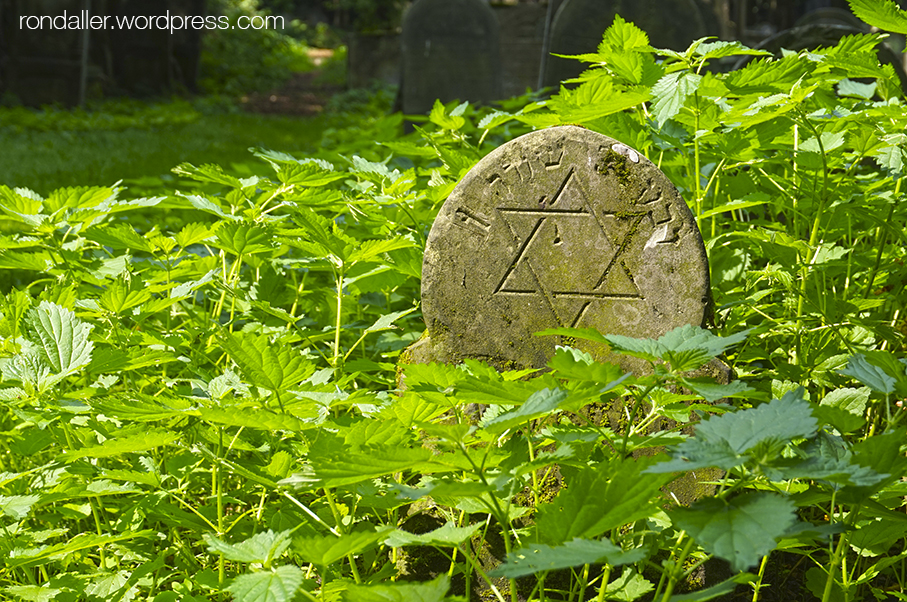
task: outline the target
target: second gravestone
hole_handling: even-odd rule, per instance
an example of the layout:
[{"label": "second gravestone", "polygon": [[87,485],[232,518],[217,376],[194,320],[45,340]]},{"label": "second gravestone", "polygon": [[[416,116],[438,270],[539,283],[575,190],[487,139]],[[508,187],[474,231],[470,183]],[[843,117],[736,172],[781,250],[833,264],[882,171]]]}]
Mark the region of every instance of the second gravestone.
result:
[{"label": "second gravestone", "polygon": [[585,341],[564,341],[559,337],[536,337],[533,333],[557,327],[593,328],[603,333],[656,338],[683,324],[703,325],[710,297],[708,264],[704,246],[692,214],[674,186],[656,166],[634,150],[606,136],[576,126],[562,126],[530,133],[507,143],[481,160],[456,187],[442,208],[429,234],[423,265],[422,300],[428,336],[409,349],[409,362],[458,362],[470,357],[483,360],[500,369],[544,368],[558,344],[571,344],[601,359],[618,360],[626,370],[636,368],[632,358],[608,357],[607,350]]}]

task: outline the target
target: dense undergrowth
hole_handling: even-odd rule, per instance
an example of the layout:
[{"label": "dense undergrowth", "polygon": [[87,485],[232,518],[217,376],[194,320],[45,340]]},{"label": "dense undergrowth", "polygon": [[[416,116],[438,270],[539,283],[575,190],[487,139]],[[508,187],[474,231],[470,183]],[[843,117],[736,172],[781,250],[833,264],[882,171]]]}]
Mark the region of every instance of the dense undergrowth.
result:
[{"label": "dense undergrowth", "polygon": [[[182,164],[174,170],[181,182],[139,198],[118,187],[72,187],[46,194],[1,186],[2,378],[0,421],[0,584],[5,596],[23,600],[236,600],[243,602],[302,600],[675,600],[740,599],[907,600],[904,425],[905,213],[902,188],[907,120],[899,81],[874,55],[880,34],[845,37],[837,47],[772,59],[734,43],[698,40],[685,53],[650,49],[645,33],[617,19],[578,85],[549,99],[517,97],[493,109],[438,104],[414,135],[403,136],[399,114],[328,129],[310,157],[258,148],[249,170]],[[497,372],[477,361],[458,366],[396,364],[402,350],[422,333],[418,304],[422,251],[431,219],[461,176],[492,148],[530,129],[563,123],[579,124],[621,140],[656,162],[679,188],[693,210],[709,249],[715,304],[713,331],[684,326],[653,342],[575,330],[539,334],[593,339],[651,363],[650,375],[629,375],[572,347],[561,347],[546,372]],[[719,354],[740,376],[726,386],[689,374]],[[756,55],[746,68],[724,75],[707,71],[708,62],[731,55]],[[768,560],[782,556],[804,569],[793,585]],[[686,506],[672,502],[688,486],[701,498]]]}]

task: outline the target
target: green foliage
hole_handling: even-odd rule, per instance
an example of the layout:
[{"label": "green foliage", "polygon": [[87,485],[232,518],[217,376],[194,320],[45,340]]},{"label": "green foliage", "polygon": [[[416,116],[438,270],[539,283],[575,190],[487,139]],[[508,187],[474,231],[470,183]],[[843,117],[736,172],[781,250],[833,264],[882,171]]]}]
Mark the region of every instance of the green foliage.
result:
[{"label": "green foliage", "polygon": [[311,70],[313,66],[308,58],[306,45],[286,32],[269,27],[243,29],[237,25],[239,18],[261,17],[270,13],[259,8],[257,0],[218,0],[214,5],[213,12],[228,19],[230,27],[210,30],[205,34],[200,64],[200,85],[208,94],[227,94],[233,96],[276,87],[284,83],[291,77],[292,73]]},{"label": "green foliage", "polygon": [[[770,59],[737,43],[697,40],[684,52],[653,49],[643,31],[617,18],[575,86],[546,101],[530,94],[487,109],[438,102],[414,134],[402,135],[402,117],[366,113],[348,127],[332,120],[316,153],[305,156],[259,148],[239,166],[179,159],[173,183],[133,196],[121,185],[66,187],[43,195],[22,187],[0,186],[2,298],[0,302],[0,586],[6,596],[27,600],[425,600],[706,600],[775,586],[766,571],[772,553],[800,554],[806,575],[800,588],[822,600],[875,600],[904,590],[907,363],[903,362],[904,250],[902,192],[905,117],[899,81],[874,58],[879,35],[845,37],[837,47]],[[460,366],[397,364],[403,349],[421,335],[417,295],[428,225],[459,179],[492,148],[530,129],[569,122],[606,132],[659,164],[688,200],[711,255],[716,327],[683,326],[650,341],[566,328],[537,334],[590,339],[648,364],[648,372],[633,375],[571,347],[559,347],[545,371],[518,369],[500,373],[473,359]],[[703,562],[726,560],[734,575],[706,588],[690,583]],[[708,62],[737,55],[756,57],[739,72],[711,73]],[[722,360],[741,377],[722,384],[709,377]],[[672,496],[693,482],[696,490],[683,507]]]}]

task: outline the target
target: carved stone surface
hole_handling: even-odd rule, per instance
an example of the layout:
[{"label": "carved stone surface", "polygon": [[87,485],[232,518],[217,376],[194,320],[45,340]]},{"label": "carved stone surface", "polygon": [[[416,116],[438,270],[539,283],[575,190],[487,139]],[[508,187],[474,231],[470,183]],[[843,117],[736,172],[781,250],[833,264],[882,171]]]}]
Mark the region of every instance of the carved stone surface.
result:
[{"label": "carved stone surface", "polygon": [[[435,221],[427,243],[423,267],[422,300],[428,335],[410,349],[409,360],[456,362],[468,357],[484,360],[499,368],[544,367],[562,337],[533,335],[540,330],[561,327],[595,328],[601,332],[638,337],[657,337],[680,325],[703,324],[710,298],[707,256],[694,218],[674,186],[656,166],[634,150],[606,136],[576,126],[563,126],[530,133],[501,146],[479,162],[452,192]],[[603,359],[617,360],[592,343],[565,341]]]},{"label": "carved stone surface", "polygon": [[402,91],[402,109],[405,114],[429,113],[436,99],[446,102],[458,99],[462,101],[487,102],[498,100],[501,95],[500,45],[497,20],[491,8],[482,0],[418,0],[405,14],[402,29],[402,54],[403,66]]}]

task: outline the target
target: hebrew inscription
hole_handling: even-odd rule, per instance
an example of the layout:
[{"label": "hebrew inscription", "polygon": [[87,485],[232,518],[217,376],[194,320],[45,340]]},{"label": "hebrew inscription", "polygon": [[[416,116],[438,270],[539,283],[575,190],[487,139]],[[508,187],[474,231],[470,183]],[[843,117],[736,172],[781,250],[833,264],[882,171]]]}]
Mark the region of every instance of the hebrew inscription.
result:
[{"label": "hebrew inscription", "polygon": [[[708,267],[702,241],[690,211],[670,181],[638,151],[605,136],[574,126],[561,126],[527,134],[493,151],[471,170],[442,207],[429,235],[423,267],[423,310],[433,354],[439,361],[456,361],[472,356],[503,366],[543,367],[561,341],[558,337],[534,337],[537,331],[560,327],[593,328],[605,333],[656,337],[682,324],[702,324],[709,298]],[[586,344],[586,349],[600,356],[606,352]]]}]

